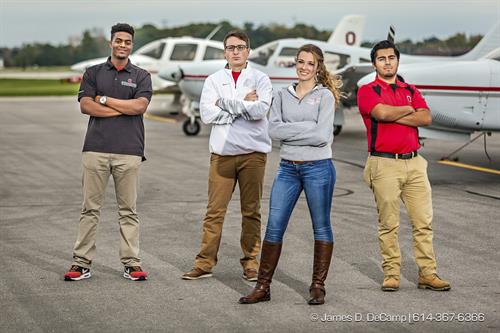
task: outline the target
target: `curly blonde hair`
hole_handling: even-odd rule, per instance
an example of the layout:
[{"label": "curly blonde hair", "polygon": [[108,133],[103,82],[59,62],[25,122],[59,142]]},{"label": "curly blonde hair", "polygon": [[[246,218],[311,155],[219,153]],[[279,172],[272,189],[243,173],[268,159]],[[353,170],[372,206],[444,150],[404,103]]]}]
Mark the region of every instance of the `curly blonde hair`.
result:
[{"label": "curly blonde hair", "polygon": [[311,53],[317,62],[318,64],[318,68],[316,77],[316,81],[326,87],[331,91],[335,98],[335,103],[337,107],[340,103],[340,99],[344,97],[344,95],[340,89],[343,83],[340,75],[332,76],[327,69],[324,63],[324,56],[322,50],[314,44],[305,44],[298,49],[296,57],[297,59],[301,52]]}]

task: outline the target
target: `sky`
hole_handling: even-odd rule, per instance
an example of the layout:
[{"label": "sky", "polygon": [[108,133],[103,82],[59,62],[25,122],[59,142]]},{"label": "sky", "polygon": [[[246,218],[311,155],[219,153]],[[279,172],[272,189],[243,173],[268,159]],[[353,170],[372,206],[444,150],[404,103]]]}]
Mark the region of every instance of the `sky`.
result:
[{"label": "sky", "polygon": [[494,23],[500,19],[500,0],[398,0],[352,0],[348,1],[322,0],[215,0],[209,1],[171,0],[98,0],[0,0],[0,47],[12,47],[34,42],[47,42],[54,45],[67,44],[69,36],[80,36],[85,29],[101,28],[106,34],[114,23],[125,22],[139,27],[148,22],[158,27],[172,27],[191,23],[228,21],[239,26],[246,22],[251,22],[255,25],[277,23],[292,26],[296,23],[303,23],[314,26],[322,30],[332,30],[342,16],[350,14],[366,14],[365,32],[363,40],[375,40],[383,38],[387,35],[388,24],[393,24],[396,28],[397,40],[410,39],[416,41],[431,37],[445,38],[460,32],[468,35],[485,34]]}]

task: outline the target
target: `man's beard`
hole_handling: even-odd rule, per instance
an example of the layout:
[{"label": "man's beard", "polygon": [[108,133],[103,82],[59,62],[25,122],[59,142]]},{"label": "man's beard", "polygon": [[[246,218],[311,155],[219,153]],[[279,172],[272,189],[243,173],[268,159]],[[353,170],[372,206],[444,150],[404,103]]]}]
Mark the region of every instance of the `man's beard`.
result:
[{"label": "man's beard", "polygon": [[396,71],[385,71],[385,70],[383,71],[378,73],[379,76],[385,79],[391,79],[395,77],[397,73]]}]

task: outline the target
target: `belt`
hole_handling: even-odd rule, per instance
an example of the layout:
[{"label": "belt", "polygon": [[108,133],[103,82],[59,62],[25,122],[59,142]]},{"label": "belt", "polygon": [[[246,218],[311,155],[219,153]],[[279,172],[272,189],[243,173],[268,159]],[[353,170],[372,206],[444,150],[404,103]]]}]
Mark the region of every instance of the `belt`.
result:
[{"label": "belt", "polygon": [[297,165],[306,163],[309,161],[297,161],[282,159],[282,161],[287,163]]},{"label": "belt", "polygon": [[387,158],[400,159],[410,159],[417,156],[418,154],[418,152],[417,151],[413,151],[413,152],[401,154],[388,153],[382,152],[370,152],[370,155],[373,156],[383,157]]}]

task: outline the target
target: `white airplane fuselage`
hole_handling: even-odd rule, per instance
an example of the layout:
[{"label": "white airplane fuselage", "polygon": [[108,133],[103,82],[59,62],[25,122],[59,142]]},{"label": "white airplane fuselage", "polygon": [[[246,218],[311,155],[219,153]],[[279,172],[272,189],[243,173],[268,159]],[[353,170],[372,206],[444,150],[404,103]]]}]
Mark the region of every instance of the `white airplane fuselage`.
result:
[{"label": "white airplane fuselage", "polygon": [[[489,59],[478,59],[480,60],[462,61],[436,62],[428,63],[401,65],[398,71],[405,81],[416,86],[424,97],[431,111],[433,121],[431,126],[420,129],[420,136],[425,137],[455,140],[470,140],[470,134],[475,131],[500,131],[500,61]],[[357,85],[361,86],[373,80],[376,75],[370,74],[359,81]]]},{"label": "white airplane fuselage", "polygon": [[[251,66],[269,75],[275,91],[287,86],[296,80],[296,76],[294,64],[295,52],[301,46],[308,43],[315,44],[323,50],[325,58],[325,64],[330,71],[334,73],[351,64],[370,64],[370,49],[366,48],[341,45],[333,45],[326,42],[298,38],[300,39],[283,39],[269,43],[251,51],[249,62]],[[177,81],[181,92],[193,101],[199,101],[204,81],[209,75],[226,66],[226,60],[211,60],[209,61],[195,62],[178,66],[173,70],[160,70],[160,77],[166,79]],[[445,61],[453,58],[450,57],[434,57],[401,55],[401,62],[409,63],[420,62],[426,62],[436,60]]]},{"label": "white airplane fuselage", "polygon": [[[152,78],[153,90],[164,90],[169,88],[175,86],[175,82],[163,79],[158,76],[159,71],[169,71],[177,69],[179,66],[195,62],[200,62],[204,60],[217,59],[223,59],[223,42],[189,37],[170,37],[157,40],[149,43],[141,47],[130,56],[130,60],[133,64],[146,70],[150,73]],[[89,67],[106,61],[107,57],[103,57],[79,62],[70,68],[75,71],[83,72]]]}]

